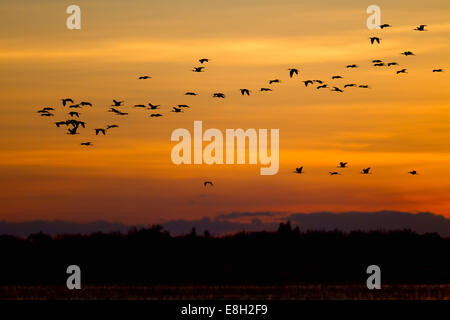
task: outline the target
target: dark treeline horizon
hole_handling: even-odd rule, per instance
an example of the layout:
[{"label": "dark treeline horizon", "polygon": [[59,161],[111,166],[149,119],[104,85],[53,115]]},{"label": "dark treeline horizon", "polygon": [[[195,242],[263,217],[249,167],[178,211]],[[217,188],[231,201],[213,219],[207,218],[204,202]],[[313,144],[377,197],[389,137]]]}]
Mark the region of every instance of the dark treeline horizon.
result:
[{"label": "dark treeline horizon", "polygon": [[381,267],[382,283],[450,283],[450,238],[445,238],[436,233],[419,234],[410,230],[386,231],[303,231],[287,222],[280,224],[277,231],[240,232],[221,236],[213,236],[207,231],[198,235],[194,227],[189,234],[173,236],[159,225],[143,228],[130,228],[128,232],[93,233],[88,235],[60,235],[52,236],[42,233],[31,234],[27,237],[0,235],[1,262],[0,267],[0,285],[65,285],[67,276],[66,270],[69,265],[80,265],[83,285],[96,285],[207,284],[256,284],[275,285],[295,283],[365,283],[368,276],[365,271],[369,265],[377,265]]}]

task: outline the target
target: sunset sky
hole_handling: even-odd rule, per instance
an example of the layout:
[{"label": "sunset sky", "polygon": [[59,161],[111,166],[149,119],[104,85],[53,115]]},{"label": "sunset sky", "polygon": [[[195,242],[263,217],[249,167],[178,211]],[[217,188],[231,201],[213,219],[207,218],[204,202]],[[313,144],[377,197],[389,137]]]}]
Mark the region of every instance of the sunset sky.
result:
[{"label": "sunset sky", "polygon": [[[48,1],[5,0],[1,2],[0,37],[0,203],[0,220],[21,221],[40,219],[79,221],[105,220],[129,223],[154,223],[166,219],[191,219],[241,211],[267,211],[286,212],[403,210],[411,212],[430,211],[450,218],[450,2],[446,0],[366,2],[354,0],[338,1],[260,0],[118,1]],[[276,176],[260,176],[260,165],[174,165],[171,160],[171,132],[179,127],[193,131],[193,120],[202,120],[204,129],[275,128],[280,130],[280,169]],[[60,98],[91,102],[95,106],[82,108],[80,119],[88,124],[78,135],[67,135],[65,127],[57,128],[53,122],[67,119],[69,109],[61,106]],[[301,80],[319,79],[342,88],[347,83],[368,84],[370,89],[349,88],[342,93],[306,88]],[[368,30],[366,9],[371,3],[381,6],[381,22],[394,26],[383,30]],[[66,8],[73,3],[81,7],[81,30],[68,30]],[[150,111],[131,107],[149,103],[161,104],[161,118],[149,118]],[[107,112],[113,99],[124,100],[126,106],[119,108],[130,115],[120,116]],[[211,58],[204,73],[190,72],[202,57]],[[35,112],[45,106],[55,107],[55,117],[42,118]],[[373,67],[372,59],[399,62],[399,67]],[[93,128],[119,124],[104,136],[95,136]],[[340,160],[350,163],[340,176],[330,176],[328,172],[336,170]],[[189,104],[191,108],[180,114],[168,112],[176,104]],[[282,83],[271,85],[273,92],[259,92],[260,87],[269,87],[268,80],[280,78]],[[300,75],[290,79],[287,68],[300,69]],[[370,45],[369,36],[380,36],[382,44]],[[254,90],[249,97],[240,96],[240,87]],[[212,99],[213,92],[225,92],[227,99]],[[364,167],[372,167],[373,175],[363,175],[359,173]],[[412,31],[419,24],[428,24],[426,32]],[[292,172],[302,164],[306,173],[298,176]],[[204,188],[204,180],[214,180],[214,188]],[[406,57],[399,54],[410,49],[416,56]],[[185,91],[197,91],[197,97],[184,96]],[[395,71],[406,67],[409,73],[396,75]],[[140,75],[152,75],[150,80],[136,80]],[[79,146],[83,141],[92,141],[93,147]],[[360,68],[346,69],[347,64],[357,64]],[[342,75],[345,79],[331,80],[332,75]],[[444,68],[444,73],[432,73],[435,68]],[[418,171],[417,177],[407,173],[414,169]]]}]

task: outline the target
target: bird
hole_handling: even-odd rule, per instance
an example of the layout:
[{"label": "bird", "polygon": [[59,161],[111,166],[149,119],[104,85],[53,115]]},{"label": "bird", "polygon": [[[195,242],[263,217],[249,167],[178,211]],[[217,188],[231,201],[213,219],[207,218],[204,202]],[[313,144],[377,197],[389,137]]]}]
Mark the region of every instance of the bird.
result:
[{"label": "bird", "polygon": [[92,104],[89,102],[82,101],[81,103],[80,101],[80,105],[83,106],[91,106],[92,108]]},{"label": "bird", "polygon": [[342,168],[347,168],[347,162],[339,162],[339,166],[337,167]]},{"label": "bird", "polygon": [[97,129],[93,129],[95,130],[95,134],[98,135],[100,133],[102,133],[104,136],[106,133],[106,129],[100,128],[95,128]]},{"label": "bird", "polygon": [[142,104],[137,104],[139,105],[134,105],[135,108],[146,108],[146,106]]},{"label": "bird", "polygon": [[327,84],[324,84],[319,86],[315,89],[327,88],[329,86]]},{"label": "bird", "polygon": [[400,54],[407,56],[411,55],[415,55],[413,52],[409,51],[405,51]]},{"label": "bird", "polygon": [[184,104],[181,104],[177,106],[180,108],[191,108],[189,106]]},{"label": "bird", "polygon": [[78,134],[77,132],[78,126],[76,126],[72,128],[68,128],[68,130],[67,134],[73,135]]},{"label": "bird", "polygon": [[206,181],[203,183],[206,188],[207,186],[208,185],[213,186],[213,182],[211,181]]},{"label": "bird", "polygon": [[183,112],[181,108],[173,107],[171,111],[172,112],[179,113]]},{"label": "bird", "polygon": [[367,85],[359,85],[359,88],[369,88],[369,86]]},{"label": "bird", "polygon": [[337,87],[333,87],[331,90],[331,91],[342,92],[344,91],[342,90],[341,89]]},{"label": "bird", "polygon": [[142,80],[149,79],[152,77],[150,76],[144,75],[146,76],[141,76],[137,79]]},{"label": "bird", "polygon": [[114,100],[113,101],[114,104],[111,106],[121,106],[124,101],[120,101]]},{"label": "bird", "polygon": [[39,114],[44,117],[47,117],[54,116],[54,114],[48,112],[44,112],[44,113]]},{"label": "bird", "polygon": [[380,63],[375,63],[374,66],[384,66],[386,65],[382,62]]},{"label": "bird", "polygon": [[106,130],[110,130],[109,129],[120,127],[117,125],[107,125],[107,126]]},{"label": "bird", "polygon": [[80,145],[85,146],[90,146],[94,145],[90,142],[83,142],[81,143],[80,144]]},{"label": "bird", "polygon": [[306,87],[309,85],[307,84],[311,84],[312,86],[313,82],[312,80],[306,80],[304,81],[303,81]]},{"label": "bird", "polygon": [[194,92],[186,92],[185,95],[194,96],[196,96],[198,94]]},{"label": "bird", "polygon": [[69,108],[81,108],[80,104],[73,104],[75,105],[70,105]]},{"label": "bird", "polygon": [[330,171],[329,174],[332,175],[340,175],[339,172],[335,171]]},{"label": "bird", "polygon": [[49,113],[49,111],[42,109],[40,110],[38,110],[37,113]]},{"label": "bird", "polygon": [[203,72],[203,69],[206,67],[194,67],[192,71],[195,72]]},{"label": "bird", "polygon": [[354,83],[350,84],[346,84],[345,83],[344,88],[351,87],[356,87],[356,84],[352,84]]},{"label": "bird", "polygon": [[294,74],[298,75],[298,69],[294,68],[290,68],[289,70],[288,68],[289,72],[290,78],[292,78]]},{"label": "bird", "polygon": [[55,124],[58,128],[62,125],[67,125],[66,121],[57,121],[59,122],[55,122]]},{"label": "bird", "polygon": [[443,72],[443,69],[433,69],[432,73],[433,72]]},{"label": "bird", "polygon": [[396,70],[396,74],[404,73],[408,73],[405,71],[408,69],[402,69],[397,71]]},{"label": "bird", "polygon": [[214,92],[213,97],[218,98],[225,98],[225,94],[221,93],[215,93]]},{"label": "bird", "polygon": [[203,58],[199,59],[199,61],[202,65],[204,62],[209,62],[209,59],[207,58]]},{"label": "bird", "polygon": [[379,25],[379,28],[383,29],[389,27],[393,27],[391,25],[387,24],[381,24],[383,25]]},{"label": "bird", "polygon": [[334,77],[333,75],[331,79],[339,79],[343,78],[343,77],[339,75],[335,75]]},{"label": "bird", "polygon": [[247,94],[249,96],[251,91],[248,89],[240,89],[241,94],[243,95]]},{"label": "bird", "polygon": [[84,129],[85,127],[85,122],[81,121],[74,120],[74,123],[71,123],[75,126],[79,126],[80,124]]},{"label": "bird", "polygon": [[269,84],[278,83],[282,82],[278,79],[272,79],[274,80],[269,80]]},{"label": "bird", "polygon": [[157,113],[155,114],[151,114],[150,117],[161,117],[164,115]]},{"label": "bird", "polygon": [[150,108],[148,109],[154,110],[159,109],[160,105],[153,105],[150,103],[148,104]]},{"label": "bird", "polygon": [[261,88],[260,90],[261,92],[268,91],[274,91],[272,89],[268,88]]},{"label": "bird", "polygon": [[373,42],[377,42],[379,44],[381,39],[378,37],[371,37],[369,38],[372,45],[373,44],[375,43]]},{"label": "bird", "polygon": [[409,174],[414,175],[418,174],[416,170],[411,170],[413,171],[408,172]]},{"label": "bird", "polygon": [[294,173],[298,174],[302,174],[303,172],[303,166],[296,168],[295,169]]},{"label": "bird", "polygon": [[65,99],[61,99],[63,106],[67,106],[66,105],[68,102],[73,103],[75,102],[70,98],[63,98]]},{"label": "bird", "polygon": [[369,172],[371,168],[369,166],[368,168],[362,169],[361,174],[369,174]]},{"label": "bird", "polygon": [[128,113],[121,112],[120,110],[114,108],[110,108],[109,112],[111,112],[115,113],[119,115],[127,115]]},{"label": "bird", "polygon": [[346,68],[355,68],[359,67],[355,64],[350,64],[352,65],[347,65]]},{"label": "bird", "polygon": [[79,113],[77,112],[69,112],[69,114],[72,118],[73,117],[75,116],[79,118]]},{"label": "bird", "polygon": [[41,110],[46,111],[51,111],[55,109],[51,107],[50,107],[45,107]]},{"label": "bird", "polygon": [[394,65],[398,65],[398,63],[396,62],[390,62],[386,65],[389,67]]},{"label": "bird", "polygon": [[413,30],[418,31],[429,31],[424,28],[428,25],[420,25]]},{"label": "bird", "polygon": [[324,82],[320,80],[313,80],[314,83],[317,83],[322,84]]},{"label": "bird", "polygon": [[371,61],[373,62],[371,63],[381,63],[382,61],[383,60],[376,59]]}]

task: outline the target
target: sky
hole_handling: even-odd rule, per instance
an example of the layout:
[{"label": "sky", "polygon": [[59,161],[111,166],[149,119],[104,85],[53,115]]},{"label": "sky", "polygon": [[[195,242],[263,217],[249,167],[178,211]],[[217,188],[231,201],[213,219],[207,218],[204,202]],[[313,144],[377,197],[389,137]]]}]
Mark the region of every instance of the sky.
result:
[{"label": "sky", "polygon": [[[429,211],[450,217],[450,77],[450,3],[446,1],[295,1],[291,0],[165,1],[48,1],[4,0],[0,6],[0,105],[2,109],[0,120],[0,220],[14,221],[45,220],[91,221],[100,219],[128,223],[153,223],[170,219],[195,219],[242,211],[306,212],[327,211],[333,212],[395,210],[412,212]],[[280,129],[280,167],[277,175],[260,176],[260,165],[174,165],[170,157],[174,143],[169,139],[173,130],[183,128],[193,131],[193,120],[202,120],[204,129]],[[59,99],[67,97],[80,101],[90,101],[94,106],[82,108],[80,119],[88,124],[78,135],[66,135],[66,128],[56,128],[53,122],[67,119],[68,108],[63,108]],[[342,88],[345,83],[369,84],[370,89],[348,88],[342,93],[305,87],[302,80],[319,79]],[[393,27],[381,30],[368,30],[366,8],[372,3],[381,7],[381,23],[389,23]],[[71,3],[81,7],[81,30],[68,30],[66,9]],[[149,103],[161,104],[161,118],[149,118],[150,111],[131,107]],[[113,99],[124,100],[126,117],[107,112]],[[120,127],[109,130],[106,136],[95,136],[93,129],[116,123]],[[42,118],[35,112],[45,106],[55,107],[54,117]],[[190,72],[202,57],[210,58],[203,73]],[[372,59],[400,63],[393,67],[373,67]],[[180,114],[168,112],[176,104],[188,104],[191,108]],[[279,78],[282,83],[271,85],[274,91],[261,93],[258,88],[269,87],[268,80]],[[287,68],[299,68],[299,75],[290,79]],[[253,91],[249,97],[240,95],[239,88],[248,88]],[[226,99],[212,99],[213,92],[225,92]],[[370,45],[370,36],[380,36],[380,45]],[[337,170],[338,161],[348,161],[348,169]],[[426,32],[412,31],[419,24],[428,24]],[[361,168],[372,167],[371,175],[360,175]],[[304,175],[293,174],[297,166],[304,166]],[[215,187],[203,187],[204,180],[212,180]],[[406,57],[399,53],[412,50],[416,56]],[[93,147],[79,146],[83,141],[92,141]],[[198,96],[184,96],[185,91],[196,91]],[[406,67],[408,73],[397,75],[395,71]],[[136,80],[139,76],[149,74],[152,79]],[[343,174],[331,177],[328,172],[336,170]],[[344,79],[330,80],[332,75],[341,75]],[[359,68],[347,69],[347,64],[357,64]],[[445,69],[443,73],[432,73],[435,68]],[[408,175],[410,170],[417,170],[418,176]]]}]

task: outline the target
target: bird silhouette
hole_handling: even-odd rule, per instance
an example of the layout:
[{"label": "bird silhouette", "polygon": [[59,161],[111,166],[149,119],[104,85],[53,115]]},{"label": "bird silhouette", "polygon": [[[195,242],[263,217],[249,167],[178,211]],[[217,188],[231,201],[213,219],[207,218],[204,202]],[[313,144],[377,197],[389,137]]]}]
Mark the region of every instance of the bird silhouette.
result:
[{"label": "bird silhouette", "polygon": [[67,134],[71,135],[80,134],[78,133],[77,132],[78,126],[76,126],[72,128],[68,128],[68,130]]},{"label": "bird silhouette", "polygon": [[412,175],[417,175],[418,174],[416,170],[411,170],[413,171],[407,172]]},{"label": "bird silhouette", "polygon": [[124,101],[121,101],[113,100],[113,105],[111,106],[121,106]]},{"label": "bird silhouette", "polygon": [[51,107],[50,107],[45,107],[41,110],[46,111],[51,111],[55,109]]},{"label": "bird silhouette", "polygon": [[81,143],[80,144],[80,145],[85,146],[90,146],[94,145],[90,142],[83,142]]},{"label": "bird silhouette", "polygon": [[345,83],[344,88],[351,87],[356,87],[356,84],[352,83],[353,84],[346,84]]},{"label": "bird silhouette", "polygon": [[154,110],[159,109],[160,105],[153,105],[150,103],[148,104],[150,108],[148,109]]},{"label": "bird silhouette", "polygon": [[346,68],[355,68],[359,67],[355,64],[349,64],[351,65],[347,65]]},{"label": "bird silhouette", "polygon": [[343,90],[341,90],[341,89],[337,87],[334,87],[330,90],[332,91],[341,92],[342,94]]},{"label": "bird silhouette", "polygon": [[128,113],[121,112],[120,110],[114,108],[110,108],[109,112],[112,112],[119,115],[127,115]]},{"label": "bird silhouette", "polygon": [[164,115],[157,113],[155,114],[151,114],[150,117],[161,117]]},{"label": "bird silhouette", "polygon": [[310,84],[311,84],[312,86],[313,82],[312,80],[307,80],[303,81],[303,82],[306,87]]},{"label": "bird silhouette", "polygon": [[396,71],[396,74],[405,73],[408,73],[406,71],[408,70],[406,69],[403,69]]},{"label": "bird silhouette", "polygon": [[206,67],[194,67],[192,71],[195,72],[203,72],[203,69]]},{"label": "bird silhouette", "polygon": [[261,88],[260,90],[261,92],[268,91],[274,91],[272,89],[268,88]]},{"label": "bird silhouette", "polygon": [[373,42],[377,42],[379,44],[381,39],[378,37],[371,37],[369,38],[372,45],[373,44],[375,43]]},{"label": "bird silhouette", "polygon": [[70,112],[69,113],[69,114],[72,118],[73,117],[75,116],[79,118],[79,113],[77,112],[72,112],[74,111]]},{"label": "bird silhouette", "polygon": [[297,74],[298,76],[298,71],[299,73],[298,69],[294,68],[289,68],[291,69],[287,69],[289,70],[289,75],[291,79],[295,73],[296,76]]},{"label": "bird silhouette", "polygon": [[319,89],[326,88],[329,86],[326,84],[324,84],[319,86],[315,89]]},{"label": "bird silhouette", "polygon": [[107,125],[107,126],[106,130],[110,130],[109,129],[120,127],[117,125]]},{"label": "bird silhouette", "polygon": [[199,59],[199,61],[202,65],[204,62],[209,62],[209,59],[207,58],[203,58]]},{"label": "bird silhouette", "polygon": [[342,168],[347,168],[347,162],[339,162],[339,166],[337,167]]},{"label": "bird silhouette", "polygon": [[369,172],[371,168],[369,166],[368,168],[362,169],[361,174],[368,174],[371,172]]},{"label": "bird silhouette", "polygon": [[376,59],[371,61],[373,62],[371,63],[381,63],[382,61],[383,60]]},{"label": "bird silhouette", "polygon": [[272,79],[274,80],[269,80],[269,84],[278,83],[282,82],[278,79]]},{"label": "bird silhouette", "polygon": [[393,27],[391,25],[387,24],[383,24],[378,27],[381,29],[383,29],[389,27]]},{"label": "bird silhouette", "polygon": [[101,134],[106,135],[106,129],[100,128],[95,128],[97,129],[93,129],[95,130],[95,134],[98,135],[99,133],[103,133]]},{"label": "bird silhouette", "polygon": [[213,182],[211,181],[206,181],[203,183],[206,188],[208,185],[213,186]]},{"label": "bird silhouette", "polygon": [[144,75],[146,76],[141,76],[137,79],[142,80],[149,79],[152,77],[150,76]]},{"label": "bird silhouette", "polygon": [[387,65],[388,67],[396,65],[398,65],[398,63],[396,62],[389,62]]},{"label": "bird silhouette", "polygon": [[295,169],[294,173],[298,174],[302,174],[303,172],[303,166],[296,168]]},{"label": "bird silhouette", "polygon": [[420,25],[413,30],[418,31],[429,31],[424,28],[428,25]]},{"label": "bird silhouette", "polygon": [[194,96],[196,96],[198,94],[194,92],[186,92],[185,95]]},{"label": "bird silhouette", "polygon": [[69,108],[81,108],[80,104],[73,104],[75,105],[70,105]]},{"label": "bird silhouette", "polygon": [[380,63],[375,63],[374,66],[384,66],[386,65],[382,62]]},{"label": "bird silhouette", "polygon": [[214,92],[213,97],[218,98],[225,98],[225,94],[223,93],[215,93]]},{"label": "bird silhouette", "polygon": [[241,94],[243,95],[247,94],[249,96],[251,91],[248,89],[240,89]]},{"label": "bird silhouette", "polygon": [[314,83],[317,83],[322,84],[324,82],[320,80],[313,80]]},{"label": "bird silhouette", "polygon": [[172,112],[179,113],[183,112],[181,108],[173,107],[171,111]]},{"label": "bird silhouette", "polygon": [[330,171],[329,174],[332,175],[339,175],[339,172],[335,171]]},{"label": "bird silhouette", "polygon": [[433,72],[443,72],[443,69],[433,69],[432,73]]},{"label": "bird silhouette", "polygon": [[401,53],[402,55],[409,56],[415,55],[413,52],[409,51],[405,51]]},{"label": "bird silhouette", "polygon": [[39,114],[43,117],[49,117],[54,116],[54,114],[47,112],[43,112],[45,113],[41,113]]},{"label": "bird silhouette", "polygon": [[146,108],[146,106],[142,104],[138,104],[133,106],[136,108]]},{"label": "bird silhouette", "polygon": [[55,124],[58,128],[62,125],[67,125],[66,121],[57,121],[59,122],[55,122]]},{"label": "bird silhouette", "polygon": [[333,75],[331,79],[342,79],[343,77],[339,75],[335,75],[334,77]]},{"label": "bird silhouette", "polygon": [[91,106],[92,108],[92,103],[84,101],[80,102],[80,105],[83,106]]},{"label": "bird silhouette", "polygon": [[75,102],[70,98],[64,98],[66,99],[61,99],[63,106],[67,106],[66,105],[68,102],[73,103]]},{"label": "bird silhouette", "polygon": [[187,105],[183,104],[179,104],[178,107],[181,108],[191,108]]},{"label": "bird silhouette", "polygon": [[85,127],[85,122],[81,121],[73,120],[77,123],[73,124],[75,126],[80,126],[81,125],[84,129]]},{"label": "bird silhouette", "polygon": [[369,86],[367,85],[359,85],[359,88],[369,88]]}]

